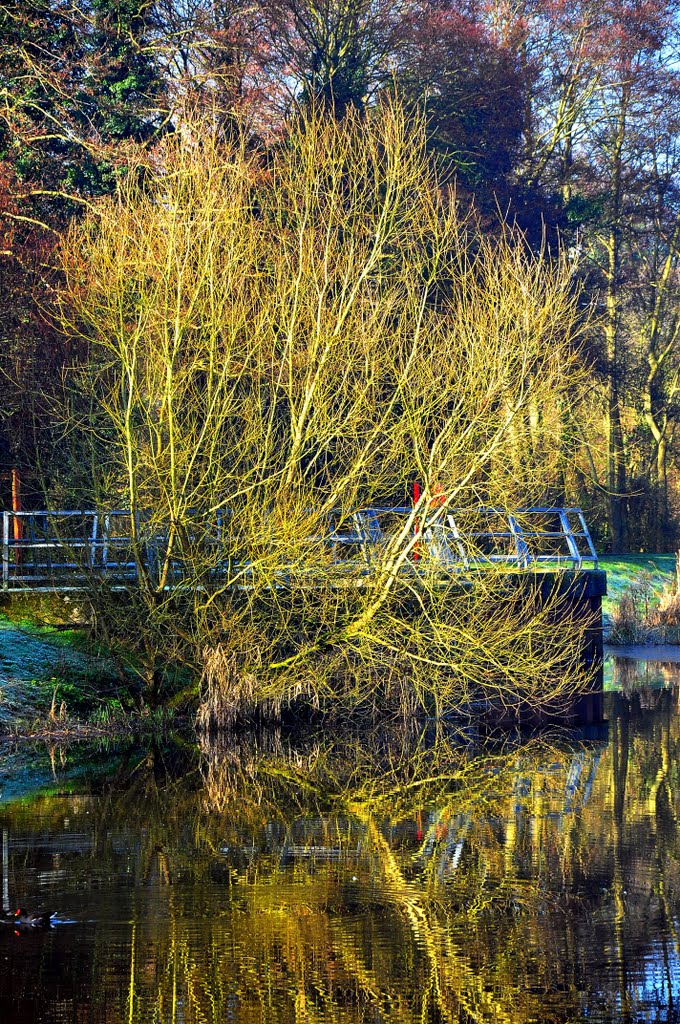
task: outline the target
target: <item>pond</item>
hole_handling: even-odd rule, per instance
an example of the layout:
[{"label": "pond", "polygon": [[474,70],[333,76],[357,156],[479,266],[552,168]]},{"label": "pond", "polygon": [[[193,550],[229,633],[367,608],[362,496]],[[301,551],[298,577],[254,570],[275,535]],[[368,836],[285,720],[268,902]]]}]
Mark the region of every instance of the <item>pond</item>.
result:
[{"label": "pond", "polygon": [[5,747],[0,758],[3,909],[56,910],[53,928],[0,924],[0,1021],[95,1024],[213,1024],[217,1022],[564,1022],[670,1022],[680,1020],[680,841],[678,837],[680,739],[677,676],[636,682],[629,671],[625,692],[607,694],[607,725],[584,732],[554,730],[534,735],[483,735],[476,729],[407,728],[335,737],[242,736],[198,745],[178,737],[152,749]]}]

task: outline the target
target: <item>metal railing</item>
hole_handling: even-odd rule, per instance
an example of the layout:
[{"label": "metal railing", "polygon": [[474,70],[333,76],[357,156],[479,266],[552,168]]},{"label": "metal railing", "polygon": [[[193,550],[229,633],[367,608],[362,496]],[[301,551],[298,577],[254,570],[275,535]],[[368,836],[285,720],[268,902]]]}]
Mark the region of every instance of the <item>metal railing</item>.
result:
[{"label": "metal railing", "polygon": [[[328,567],[371,573],[391,539],[411,520],[412,551],[404,571],[436,570],[468,573],[499,564],[518,570],[540,567],[553,569],[597,567],[597,554],[580,508],[529,508],[510,511],[490,508],[459,510],[431,508],[417,516],[412,506],[364,508],[344,515],[337,511],[327,516],[327,531],[308,540],[329,549]],[[139,512],[134,519],[129,511],[64,511],[2,512],[2,588],[3,592],[83,590],[98,580],[111,586],[126,587],[138,580],[140,561],[153,576],[167,553],[167,532],[151,524],[151,517]],[[207,529],[198,525],[190,543],[213,552],[209,582],[217,586],[240,566],[240,580],[248,578],[248,558],[237,554],[235,516],[225,510]],[[191,577],[191,557],[172,559],[168,585],[175,586]],[[289,569],[282,564],[280,571],[283,576]]]}]

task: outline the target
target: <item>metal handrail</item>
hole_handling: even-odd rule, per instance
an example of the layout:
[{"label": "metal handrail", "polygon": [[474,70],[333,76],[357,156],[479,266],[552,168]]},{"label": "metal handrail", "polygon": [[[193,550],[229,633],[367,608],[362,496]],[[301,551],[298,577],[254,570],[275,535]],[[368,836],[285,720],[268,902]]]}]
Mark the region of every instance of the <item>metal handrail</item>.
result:
[{"label": "metal handrail", "polygon": [[[449,509],[442,505],[417,510],[412,506],[372,506],[344,514],[338,509],[328,515],[328,531],[307,540],[332,546],[334,566],[356,569],[355,553],[370,573],[390,537],[386,517],[412,517],[415,543],[409,570],[437,567],[449,573],[481,570],[495,563],[524,570],[536,566],[582,569],[585,563],[595,570],[599,561],[581,509],[536,507],[507,510],[482,506],[471,509]],[[130,510],[3,511],[2,544],[2,591],[82,589],[96,576],[126,585],[136,578],[138,569],[131,535],[115,528],[118,522],[133,519]],[[153,530],[144,536],[147,513],[136,513],[135,532],[141,537],[149,567],[161,557],[167,537],[163,530]],[[223,542],[224,523],[233,513],[223,509],[208,543],[218,549]],[[182,575],[181,558],[172,563],[179,581]],[[235,560],[247,572],[248,562]],[[290,573],[290,567],[281,566],[282,574]],[[22,521],[23,529],[16,530],[16,520]],[[221,568],[216,564],[216,582]],[[497,528],[478,529],[492,524]],[[79,516],[81,523],[72,528]]]}]

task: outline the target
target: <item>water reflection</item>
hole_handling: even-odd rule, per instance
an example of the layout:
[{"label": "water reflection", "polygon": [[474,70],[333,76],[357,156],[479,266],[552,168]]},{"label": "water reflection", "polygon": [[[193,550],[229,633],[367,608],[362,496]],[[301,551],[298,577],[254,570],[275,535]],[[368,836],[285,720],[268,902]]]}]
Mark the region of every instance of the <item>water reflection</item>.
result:
[{"label": "water reflection", "polygon": [[606,659],[604,669],[605,687],[610,690],[621,691],[627,694],[647,688],[671,687],[680,685],[680,664],[677,647],[671,649],[664,647],[657,649],[653,648],[655,656],[651,658],[636,657],[637,648],[630,648],[630,653],[623,655],[612,654]]},{"label": "water reflection", "polygon": [[657,690],[644,697],[609,696],[609,728],[594,736],[555,733],[527,739],[482,738],[472,731],[414,730],[295,743],[277,734],[174,749],[123,752],[103,775],[66,793],[74,751],[52,757],[52,791],[0,804],[0,826],[8,835],[4,877],[12,905],[49,907],[77,923],[17,936],[9,925],[0,926],[0,1019],[49,1022],[222,1022],[487,1021],[492,1022],[677,1021],[674,1003],[680,993],[678,914],[680,847],[677,834],[679,729],[676,690]]}]

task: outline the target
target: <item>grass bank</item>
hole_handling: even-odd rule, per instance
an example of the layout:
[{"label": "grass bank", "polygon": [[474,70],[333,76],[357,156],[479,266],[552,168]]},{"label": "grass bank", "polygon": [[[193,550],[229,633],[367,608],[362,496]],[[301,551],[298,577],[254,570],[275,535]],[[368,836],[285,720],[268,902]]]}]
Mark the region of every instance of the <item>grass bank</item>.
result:
[{"label": "grass bank", "polygon": [[51,600],[22,598],[4,604],[0,612],[0,735],[40,736],[58,738],[108,735],[122,733],[154,731],[165,724],[169,712],[147,708],[141,698],[142,686],[133,673],[125,670],[89,641],[85,623],[81,619],[81,610],[60,598]]},{"label": "grass bank", "polygon": [[[171,723],[174,712],[144,706],[142,682],[130,671],[126,671],[103,651],[96,649],[88,638],[87,611],[71,599],[52,595],[14,598],[0,607],[0,734],[59,738],[155,732]],[[650,608],[655,608],[664,589],[674,580],[675,555],[641,554],[622,556],[604,556],[600,562],[608,577],[608,595],[603,601],[604,622],[610,624],[620,600],[632,587],[645,594]]]},{"label": "grass bank", "polygon": [[606,570],[608,592],[603,604],[605,635],[611,644],[680,644],[680,625],[678,599],[670,598],[676,575],[676,554],[646,554],[610,556],[600,558],[600,567]]},{"label": "grass bank", "polygon": [[648,579],[651,592],[651,601],[657,602],[665,586],[671,583],[675,572],[675,554],[641,554],[637,555],[611,555],[600,557],[600,568],[607,571],[608,594],[603,600],[603,612],[610,617],[626,589],[644,577]]}]

